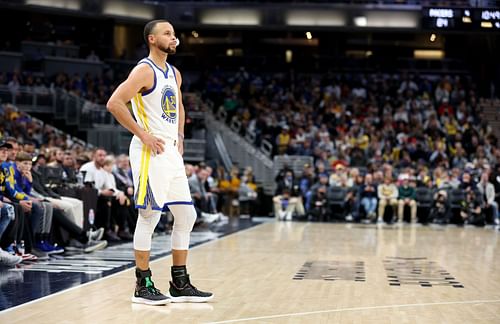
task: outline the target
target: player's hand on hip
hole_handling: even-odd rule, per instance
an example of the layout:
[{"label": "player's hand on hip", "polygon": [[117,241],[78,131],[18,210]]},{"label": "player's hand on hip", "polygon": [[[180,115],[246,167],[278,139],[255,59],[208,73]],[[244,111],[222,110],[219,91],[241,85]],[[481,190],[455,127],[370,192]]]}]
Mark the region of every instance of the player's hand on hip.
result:
[{"label": "player's hand on hip", "polygon": [[153,155],[161,154],[164,152],[164,148],[165,142],[163,139],[159,138],[147,133],[146,133],[142,136],[141,140],[143,143],[145,145],[150,149]]}]

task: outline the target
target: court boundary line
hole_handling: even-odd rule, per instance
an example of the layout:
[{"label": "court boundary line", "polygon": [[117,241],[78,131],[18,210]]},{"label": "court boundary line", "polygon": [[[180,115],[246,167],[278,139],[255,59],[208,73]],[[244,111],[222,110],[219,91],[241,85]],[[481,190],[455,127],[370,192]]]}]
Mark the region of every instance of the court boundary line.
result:
[{"label": "court boundary line", "polygon": [[408,304],[392,305],[384,305],[361,307],[356,307],[324,310],[305,312],[282,314],[264,316],[252,317],[228,320],[219,321],[211,322],[204,322],[207,324],[218,324],[239,322],[278,318],[285,317],[300,316],[320,314],[345,312],[352,311],[375,310],[381,309],[400,308],[410,307],[433,306],[449,305],[464,304],[477,304],[496,303],[500,303],[500,299],[496,300],[481,300],[459,301],[447,302],[425,303]]},{"label": "court boundary line", "polygon": [[[25,303],[8,308],[4,310],[0,311],[0,315],[4,314],[22,307],[30,305],[59,295],[91,284],[96,283],[102,280],[110,278],[116,276],[125,272],[134,270],[134,267],[131,267],[101,278],[87,282],[83,284],[68,288],[58,292],[29,301]],[[262,222],[260,223],[245,229],[231,233],[203,243],[196,245],[188,250],[191,251],[200,247],[207,245],[211,243],[217,242],[233,235],[249,231],[261,226],[262,225],[271,223],[273,222]],[[165,259],[171,256],[171,251],[166,255],[161,257],[150,262],[152,264]]]}]

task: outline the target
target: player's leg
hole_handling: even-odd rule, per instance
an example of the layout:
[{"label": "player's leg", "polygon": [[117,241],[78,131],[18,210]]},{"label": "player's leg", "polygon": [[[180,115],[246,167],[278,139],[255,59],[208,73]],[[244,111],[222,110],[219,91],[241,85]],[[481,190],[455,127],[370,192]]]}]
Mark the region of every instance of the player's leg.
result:
[{"label": "player's leg", "polygon": [[139,214],[134,235],[134,246],[136,265],[136,287],[132,301],[135,303],[140,303],[152,305],[163,305],[170,302],[169,298],[156,289],[151,278],[152,274],[149,268],[149,261],[151,245],[152,234],[161,216],[161,211],[156,211],[148,207],[148,209],[139,209]]},{"label": "player's leg", "polygon": [[169,291],[172,302],[205,302],[213,299],[213,293],[205,292],[199,290],[191,284],[189,275],[186,268],[188,251],[190,238],[190,234],[196,219],[196,212],[194,206],[186,201],[169,205],[169,208],[174,217],[174,222],[172,234],[172,247],[173,265],[171,269],[172,280],[170,283],[170,287]]}]

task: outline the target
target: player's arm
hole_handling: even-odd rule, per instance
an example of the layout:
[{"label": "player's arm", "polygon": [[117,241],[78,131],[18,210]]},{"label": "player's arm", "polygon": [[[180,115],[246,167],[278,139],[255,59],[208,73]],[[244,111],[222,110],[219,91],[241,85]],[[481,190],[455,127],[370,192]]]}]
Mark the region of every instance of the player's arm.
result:
[{"label": "player's arm", "polygon": [[135,135],[147,146],[152,150],[153,154],[159,154],[163,152],[165,142],[161,139],[155,137],[148,133],[139,126],[133,118],[126,104],[139,92],[144,89],[148,89],[152,87],[154,82],[154,73],[148,65],[144,64],[140,64],[134,68],[126,80],[118,86],[108,101],[106,106],[109,112],[117,119],[120,124]]},{"label": "player's arm", "polygon": [[185,116],[185,112],[182,99],[182,94],[181,90],[182,78],[181,73],[175,68],[174,67],[175,70],[177,83],[178,87],[179,105],[178,114],[179,114],[178,131],[178,137],[179,143],[178,148],[181,155],[183,155],[184,136]]}]

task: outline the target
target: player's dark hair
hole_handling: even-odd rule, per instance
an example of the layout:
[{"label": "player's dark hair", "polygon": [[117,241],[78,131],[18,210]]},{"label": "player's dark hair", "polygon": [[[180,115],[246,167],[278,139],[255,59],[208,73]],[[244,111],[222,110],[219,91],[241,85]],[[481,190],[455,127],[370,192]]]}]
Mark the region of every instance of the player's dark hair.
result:
[{"label": "player's dark hair", "polygon": [[143,34],[144,40],[147,46],[149,47],[149,45],[148,36],[153,33],[152,32],[155,27],[158,23],[168,22],[168,21],[161,19],[159,20],[153,20],[147,23],[144,28],[144,32]]}]

